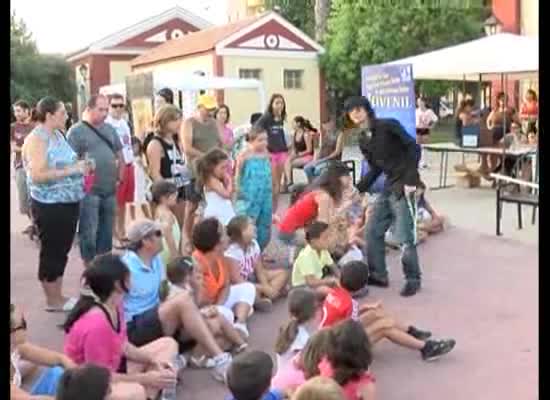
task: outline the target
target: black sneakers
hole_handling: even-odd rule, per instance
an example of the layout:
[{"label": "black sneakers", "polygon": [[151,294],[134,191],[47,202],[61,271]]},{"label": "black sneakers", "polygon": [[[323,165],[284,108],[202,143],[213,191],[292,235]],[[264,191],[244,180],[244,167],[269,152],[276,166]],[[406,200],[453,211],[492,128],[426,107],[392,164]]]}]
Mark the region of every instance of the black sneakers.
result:
[{"label": "black sneakers", "polygon": [[421,286],[420,282],[415,282],[407,281],[400,293],[401,296],[405,297],[409,297],[414,295],[420,290]]},{"label": "black sneakers", "polygon": [[425,341],[431,337],[431,332],[427,331],[423,331],[413,326],[410,326],[407,331],[408,334],[419,340],[424,341]]},{"label": "black sneakers", "polygon": [[455,346],[456,342],[452,338],[447,340],[443,340],[437,341],[431,340],[427,341],[424,347],[421,351],[421,356],[424,361],[431,361],[435,360],[444,355],[450,352]]}]

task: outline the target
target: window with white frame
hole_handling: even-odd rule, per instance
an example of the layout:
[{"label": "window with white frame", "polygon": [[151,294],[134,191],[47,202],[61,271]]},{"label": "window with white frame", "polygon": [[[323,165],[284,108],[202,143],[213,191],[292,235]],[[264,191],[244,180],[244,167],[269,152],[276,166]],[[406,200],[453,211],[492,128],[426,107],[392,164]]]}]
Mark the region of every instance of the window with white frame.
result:
[{"label": "window with white frame", "polygon": [[283,76],[283,83],[285,89],[303,89],[303,80],[304,70],[286,69],[285,68]]},{"label": "window with white frame", "polygon": [[261,74],[262,70],[260,69],[248,69],[244,68],[246,69],[239,69],[239,78],[242,79],[256,79],[260,80],[261,78]]}]

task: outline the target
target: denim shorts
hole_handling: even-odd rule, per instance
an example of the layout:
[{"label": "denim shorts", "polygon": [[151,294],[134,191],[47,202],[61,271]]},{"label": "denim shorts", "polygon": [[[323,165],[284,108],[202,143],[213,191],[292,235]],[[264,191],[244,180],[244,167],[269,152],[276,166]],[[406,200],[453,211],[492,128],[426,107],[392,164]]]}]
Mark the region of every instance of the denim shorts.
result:
[{"label": "denim shorts", "polygon": [[286,245],[291,246],[296,246],[297,243],[296,238],[296,233],[294,232],[289,233],[280,231],[279,229],[276,230],[278,239],[279,240]]}]

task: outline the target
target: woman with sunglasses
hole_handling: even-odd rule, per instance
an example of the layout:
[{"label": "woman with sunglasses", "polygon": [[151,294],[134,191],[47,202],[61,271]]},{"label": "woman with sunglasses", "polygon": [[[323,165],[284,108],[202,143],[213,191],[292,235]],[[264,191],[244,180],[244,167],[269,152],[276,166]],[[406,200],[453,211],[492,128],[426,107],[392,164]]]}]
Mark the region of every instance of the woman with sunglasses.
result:
[{"label": "woman with sunglasses", "polygon": [[[41,400],[52,399],[56,392],[58,384],[65,369],[75,368],[76,364],[63,354],[29,343],[26,338],[27,332],[27,323],[22,312],[12,304],[10,306],[10,351],[11,355],[10,360],[10,398],[14,399],[25,398],[23,399]],[[24,373],[20,365],[23,360],[34,364],[48,367],[44,371],[31,386],[30,393],[21,388]]]},{"label": "woman with sunglasses", "polygon": [[176,367],[170,363],[177,357],[177,343],[171,338],[163,337],[139,348],[133,345],[128,341],[122,303],[130,282],[130,274],[128,268],[118,255],[108,254],[96,258],[91,267],[84,272],[83,277],[85,285],[78,302],[64,324],[65,335],[64,352],[77,364],[92,363],[109,369],[112,374],[112,387],[113,397],[117,399],[140,399],[155,398],[160,390],[176,386],[177,379]]}]

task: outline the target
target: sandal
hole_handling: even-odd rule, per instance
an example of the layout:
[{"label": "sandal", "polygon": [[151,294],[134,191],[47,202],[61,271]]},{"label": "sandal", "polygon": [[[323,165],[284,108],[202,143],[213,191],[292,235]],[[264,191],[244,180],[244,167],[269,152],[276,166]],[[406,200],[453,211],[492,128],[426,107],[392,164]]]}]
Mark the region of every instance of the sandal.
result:
[{"label": "sandal", "polygon": [[61,307],[57,306],[46,306],[45,311],[48,312],[70,312],[74,307],[78,301],[78,299],[76,298],[69,298]]}]

